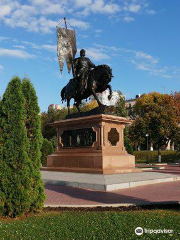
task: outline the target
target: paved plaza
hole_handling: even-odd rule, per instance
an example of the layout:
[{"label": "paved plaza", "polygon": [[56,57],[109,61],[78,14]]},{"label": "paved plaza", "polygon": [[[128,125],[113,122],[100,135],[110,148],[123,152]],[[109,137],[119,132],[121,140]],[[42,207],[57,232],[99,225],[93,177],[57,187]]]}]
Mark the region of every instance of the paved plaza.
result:
[{"label": "paved plaza", "polygon": [[[68,186],[67,182],[68,174],[64,172],[64,185],[61,181],[57,180],[56,172],[49,172],[43,171],[43,178],[45,182],[46,191],[47,198],[44,206],[94,206],[106,206],[131,205],[135,205],[167,202],[176,203],[180,201],[180,169],[179,165],[163,165],[164,169],[154,169],[150,171],[146,172],[129,174],[122,174],[118,184],[123,184],[127,183],[127,179],[133,183],[137,182],[139,184],[133,186],[129,186],[123,189],[106,191],[100,190],[81,188],[76,185],[72,186]],[[103,187],[104,181],[107,185],[109,184],[113,185],[116,180],[114,176],[110,176],[106,175],[103,182],[103,178],[100,179],[98,175],[93,175],[93,179],[89,179],[91,186],[98,180],[102,181],[99,185]],[[148,177],[149,181],[154,181],[159,179],[159,183],[154,184],[151,182],[148,184],[147,179]],[[80,183],[80,176],[76,174],[76,181]],[[48,173],[51,178],[52,182],[48,181],[47,179]],[[81,184],[86,182],[82,176]],[[141,178],[137,179],[138,175],[136,174],[140,174]]]}]

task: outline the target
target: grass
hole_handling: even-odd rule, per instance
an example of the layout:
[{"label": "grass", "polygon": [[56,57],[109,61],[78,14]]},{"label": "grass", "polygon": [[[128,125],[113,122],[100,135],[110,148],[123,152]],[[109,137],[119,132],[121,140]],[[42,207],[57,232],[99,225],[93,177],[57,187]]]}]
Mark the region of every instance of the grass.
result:
[{"label": "grass", "polygon": [[[166,150],[165,151],[161,151],[162,159],[162,163],[172,163],[179,162],[180,160],[180,153],[176,151]],[[147,151],[134,151],[133,155],[134,154],[135,155],[136,163],[146,163],[147,153]],[[149,162],[152,163],[157,163],[158,161],[158,151],[149,151]]]},{"label": "grass", "polygon": [[10,240],[16,239],[31,240],[74,240],[97,239],[108,240],[145,239],[179,239],[179,234],[149,234],[147,233],[140,236],[135,235],[135,228],[140,227],[150,229],[172,229],[176,233],[180,233],[180,229],[179,225],[180,219],[180,215],[179,211],[171,209],[172,210],[141,210],[139,211],[135,210],[118,212],[120,211],[91,212],[89,211],[79,211],[45,212],[20,219],[14,219],[0,218],[0,239],[3,240],[9,239]]}]

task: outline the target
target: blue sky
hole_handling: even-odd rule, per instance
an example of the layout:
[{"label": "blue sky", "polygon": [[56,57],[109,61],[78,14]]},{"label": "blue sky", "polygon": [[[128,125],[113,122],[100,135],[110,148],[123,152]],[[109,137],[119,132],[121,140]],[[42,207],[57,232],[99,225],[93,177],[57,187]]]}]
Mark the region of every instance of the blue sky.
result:
[{"label": "blue sky", "polygon": [[[77,41],[77,45],[78,49],[85,48],[87,56],[96,64],[107,64],[111,66],[114,77],[111,84],[114,90],[121,90],[124,95],[128,98],[133,98],[136,94],[147,93],[153,91],[163,92],[168,93],[180,90],[180,2],[179,0],[117,0],[115,1],[96,0],[0,0],[0,96],[2,96],[9,81],[15,74],[22,78],[26,76],[30,78],[36,90],[39,100],[41,111],[47,110],[49,103],[61,104],[59,95],[62,88],[68,81],[72,75],[68,75],[66,65],[62,75],[60,74],[56,50],[56,26],[65,15],[70,24],[76,29]],[[80,52],[77,52],[77,58]]]}]

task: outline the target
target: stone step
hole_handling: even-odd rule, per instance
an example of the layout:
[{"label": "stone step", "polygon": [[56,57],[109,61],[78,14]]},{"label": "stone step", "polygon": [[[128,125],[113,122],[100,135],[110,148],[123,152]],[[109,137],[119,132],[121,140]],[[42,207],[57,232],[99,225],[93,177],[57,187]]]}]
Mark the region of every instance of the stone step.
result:
[{"label": "stone step", "polygon": [[154,172],[129,173],[119,174],[106,175],[100,174],[76,173],[62,172],[56,172],[42,171],[42,176],[44,184],[66,186],[81,188],[86,189],[90,189],[100,191],[112,191],[122,189],[135,187],[166,182],[176,181],[180,180],[180,176],[171,174]]}]

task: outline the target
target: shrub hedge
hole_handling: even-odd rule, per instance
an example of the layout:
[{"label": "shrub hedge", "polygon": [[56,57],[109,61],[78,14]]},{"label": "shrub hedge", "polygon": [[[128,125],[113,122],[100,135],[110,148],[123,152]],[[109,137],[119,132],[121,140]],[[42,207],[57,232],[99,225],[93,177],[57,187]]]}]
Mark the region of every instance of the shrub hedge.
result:
[{"label": "shrub hedge", "polygon": [[52,154],[54,152],[54,148],[52,142],[45,138],[44,137],[42,146],[41,151],[42,155],[41,156],[41,163],[43,167],[44,165],[44,168],[47,164],[47,156]]},{"label": "shrub hedge", "polygon": [[[161,152],[162,158],[162,162],[165,163],[172,163],[180,161],[180,153],[176,151],[168,150],[166,150]],[[147,151],[134,151],[134,155],[136,160],[136,163],[146,163]],[[158,151],[149,151],[149,162],[152,163],[158,162]]]}]

